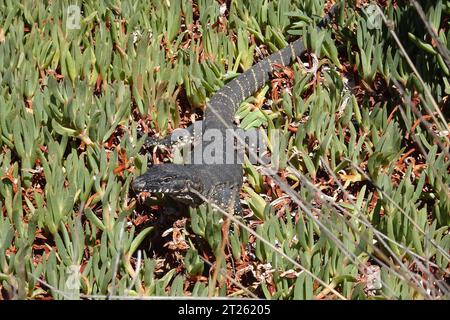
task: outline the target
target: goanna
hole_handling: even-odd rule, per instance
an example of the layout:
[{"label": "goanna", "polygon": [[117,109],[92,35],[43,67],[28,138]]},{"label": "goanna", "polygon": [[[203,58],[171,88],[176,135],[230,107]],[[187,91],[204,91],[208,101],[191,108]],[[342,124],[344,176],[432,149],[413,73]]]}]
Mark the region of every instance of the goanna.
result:
[{"label": "goanna", "polygon": [[[237,161],[224,163],[224,158],[220,156],[222,163],[192,162],[186,165],[169,163],[154,165],[150,166],[146,173],[136,178],[132,184],[133,189],[137,192],[162,193],[179,202],[195,207],[203,203],[205,198],[225,209],[230,209],[231,205],[237,213],[241,210],[239,194],[243,181],[242,165]],[[222,132],[235,126],[233,121],[236,108],[239,104],[258,90],[268,81],[274,65],[286,66],[306,51],[302,39],[298,39],[277,52],[272,54],[263,60],[257,63],[238,77],[227,84],[214,94],[207,104],[201,132],[195,132],[194,125],[188,128],[189,136],[179,137],[174,141],[183,141],[194,146],[202,146],[201,142],[207,130],[218,130]],[[322,28],[328,25],[339,6],[335,4],[326,16],[318,23],[318,28]],[[160,142],[166,144],[174,138],[169,136]]]}]

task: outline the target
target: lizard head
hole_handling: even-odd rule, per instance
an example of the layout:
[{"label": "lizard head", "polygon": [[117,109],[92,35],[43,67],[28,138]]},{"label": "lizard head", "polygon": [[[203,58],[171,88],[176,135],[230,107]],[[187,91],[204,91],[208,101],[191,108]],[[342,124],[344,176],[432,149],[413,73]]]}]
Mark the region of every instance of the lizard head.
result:
[{"label": "lizard head", "polygon": [[200,177],[187,167],[187,166],[175,164],[164,164],[162,165],[154,165],[149,168],[146,173],[136,178],[132,184],[132,188],[137,192],[162,193],[170,194],[172,196],[187,194],[192,188],[199,192],[203,192],[203,185],[200,180]]}]

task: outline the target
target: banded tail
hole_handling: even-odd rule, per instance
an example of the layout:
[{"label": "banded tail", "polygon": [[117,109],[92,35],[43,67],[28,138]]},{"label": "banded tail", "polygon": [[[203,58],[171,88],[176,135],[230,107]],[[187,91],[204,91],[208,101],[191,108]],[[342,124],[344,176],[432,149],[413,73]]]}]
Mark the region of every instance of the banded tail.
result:
[{"label": "banded tail", "polygon": [[[293,60],[305,52],[305,47],[301,38],[300,38],[290,43],[284,48],[272,54],[268,57],[252,66],[252,67],[217,91],[211,98],[207,106],[204,119],[205,119],[205,128],[230,126],[232,125],[236,109],[239,104],[253,94],[265,84],[269,79],[274,64],[278,64],[284,66],[290,65]],[[339,4],[335,4],[324,18],[318,23],[317,28],[320,29],[328,25],[339,8]]]}]

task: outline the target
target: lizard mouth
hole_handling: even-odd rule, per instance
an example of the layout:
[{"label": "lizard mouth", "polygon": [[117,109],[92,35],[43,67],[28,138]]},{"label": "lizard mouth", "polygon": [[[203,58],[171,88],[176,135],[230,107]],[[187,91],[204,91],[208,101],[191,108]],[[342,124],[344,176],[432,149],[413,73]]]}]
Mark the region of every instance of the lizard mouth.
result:
[{"label": "lizard mouth", "polygon": [[155,189],[145,189],[139,192],[155,193],[173,193],[174,191],[170,189],[159,189],[153,188]]}]

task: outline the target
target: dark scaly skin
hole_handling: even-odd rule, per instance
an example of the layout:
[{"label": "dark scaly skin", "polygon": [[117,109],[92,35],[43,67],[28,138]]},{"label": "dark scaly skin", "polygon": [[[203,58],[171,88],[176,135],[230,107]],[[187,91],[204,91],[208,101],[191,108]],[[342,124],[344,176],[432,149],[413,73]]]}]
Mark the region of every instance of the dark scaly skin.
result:
[{"label": "dark scaly skin", "polygon": [[[132,185],[133,189],[138,192],[163,193],[179,202],[195,207],[203,203],[202,199],[191,190],[195,190],[211,201],[224,209],[230,209],[231,205],[237,213],[241,210],[239,198],[239,194],[243,181],[242,165],[238,163],[230,164],[202,164],[163,164],[151,166],[146,173],[135,179]],[[297,57],[304,53],[305,49],[302,39],[298,39],[282,49],[256,64],[232,81],[227,84],[213,95],[207,105],[203,122],[203,134],[206,130],[217,129],[224,133],[227,128],[234,128],[234,114],[238,105],[258,90],[268,81],[274,64],[285,66],[290,64]],[[334,5],[329,12],[320,22],[317,28],[322,28],[328,24],[337,10],[339,5]],[[192,125],[189,129],[192,139],[185,139],[184,143],[194,143],[203,136],[193,130]],[[169,145],[173,144],[170,136],[158,142],[153,139],[148,139],[148,144],[160,144]],[[198,143],[197,148],[203,148]]]}]

